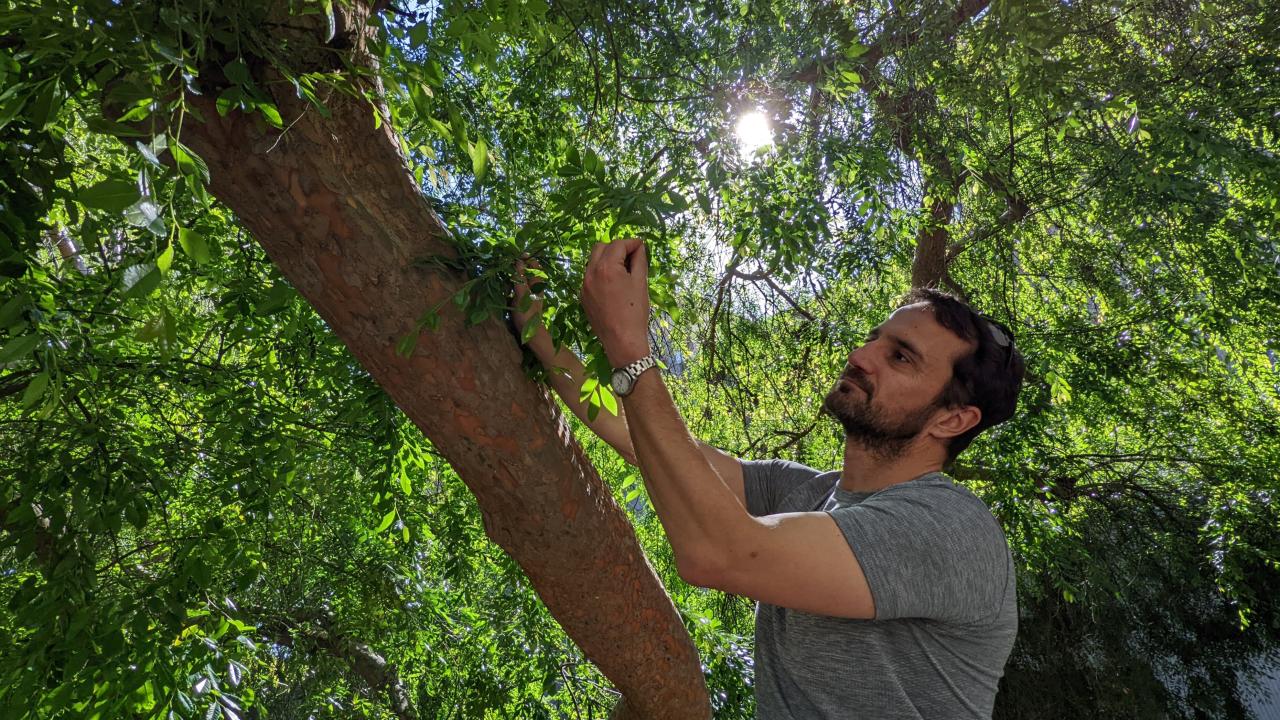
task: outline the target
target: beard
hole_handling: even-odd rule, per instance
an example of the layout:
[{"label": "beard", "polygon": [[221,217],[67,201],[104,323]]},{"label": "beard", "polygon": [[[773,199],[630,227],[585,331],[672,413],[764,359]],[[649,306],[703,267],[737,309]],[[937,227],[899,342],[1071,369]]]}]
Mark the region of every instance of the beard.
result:
[{"label": "beard", "polygon": [[[937,400],[915,411],[907,413],[888,413],[873,404],[874,388],[862,372],[856,370],[845,373],[824,399],[822,409],[841,424],[847,439],[860,445],[882,460],[891,460],[900,456],[925,427],[937,406]],[[855,387],[842,384],[846,380]]]}]

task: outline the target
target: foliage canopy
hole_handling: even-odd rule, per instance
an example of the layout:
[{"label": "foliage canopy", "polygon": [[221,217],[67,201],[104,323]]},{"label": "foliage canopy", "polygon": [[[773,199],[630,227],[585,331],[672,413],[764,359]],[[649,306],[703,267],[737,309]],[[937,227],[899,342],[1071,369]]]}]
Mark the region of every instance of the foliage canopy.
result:
[{"label": "foliage canopy", "polygon": [[[1279,6],[1258,1],[808,3],[800,0],[617,3],[498,0],[428,3],[374,13],[376,73],[352,62],[332,1],[283,3],[6,2],[0,23],[0,633],[0,712],[6,717],[588,717],[604,713],[612,693],[547,614],[518,568],[485,539],[473,498],[207,189],[209,167],[180,140],[182,123],[201,122],[190,95],[216,97],[218,113],[247,112],[287,134],[289,126],[262,86],[285,82],[319,114],[337,93],[382,100],[413,175],[452,231],[470,281],[451,307],[423,308],[422,328],[447,311],[479,321],[504,312],[514,260],[527,252],[543,262],[549,329],[605,369],[575,299],[590,244],[640,232],[656,257],[654,333],[694,434],[748,458],[784,456],[824,467],[838,462],[840,439],[817,405],[847,351],[913,281],[955,289],[1013,328],[1031,371],[1018,417],[980,439],[954,469],[1002,519],[1020,566],[1021,633],[997,704],[999,717],[1243,717],[1249,669],[1276,660],[1280,566],[1275,468],[1280,467],[1280,127]],[[750,717],[750,611],[745,600],[683,587],[634,473],[591,442],[589,454],[632,513],[638,533],[697,642],[719,717]],[[773,145],[744,156],[730,133],[738,114],[758,107],[774,125]],[[591,400],[606,413],[614,400],[599,386]]]}]

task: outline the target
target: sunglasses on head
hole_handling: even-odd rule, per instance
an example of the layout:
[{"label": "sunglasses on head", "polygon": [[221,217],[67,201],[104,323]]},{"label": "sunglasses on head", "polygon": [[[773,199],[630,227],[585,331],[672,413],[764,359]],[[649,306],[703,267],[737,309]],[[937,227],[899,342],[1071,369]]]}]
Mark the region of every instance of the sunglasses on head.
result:
[{"label": "sunglasses on head", "polygon": [[1011,366],[1013,354],[1013,342],[1009,331],[1002,325],[998,322],[984,315],[979,314],[989,333],[993,342],[999,347],[1004,349],[1006,357],[1005,366],[1006,371]]}]

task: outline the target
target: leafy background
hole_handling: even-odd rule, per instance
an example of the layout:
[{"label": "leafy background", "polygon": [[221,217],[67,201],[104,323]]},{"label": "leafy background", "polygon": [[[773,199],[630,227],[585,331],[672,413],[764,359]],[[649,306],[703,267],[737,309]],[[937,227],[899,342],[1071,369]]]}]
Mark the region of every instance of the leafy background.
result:
[{"label": "leafy background", "polygon": [[[845,353],[908,286],[923,240],[942,233],[948,260],[942,282],[1013,327],[1030,367],[1019,415],[967,451],[953,473],[985,497],[1005,526],[1018,562],[1021,629],[997,702],[998,718],[1107,717],[1245,718],[1252,672],[1276,663],[1280,580],[1275,468],[1280,466],[1280,222],[1277,124],[1280,9],[1263,2],[829,4],[780,1],[602,3],[531,0],[423,3],[379,13],[378,77],[352,66],[324,72],[295,65],[300,46],[278,41],[289,25],[257,4],[180,1],[168,5],[7,1],[0,22],[0,636],[0,711],[7,717],[396,717],[604,717],[615,695],[548,616],[518,569],[486,539],[471,495],[205,188],[209,169],[177,139],[193,111],[180,91],[217,96],[219,112],[248,112],[287,132],[288,124],[258,84],[269,66],[319,113],[335,93],[383,95],[408,167],[454,233],[472,282],[456,304],[477,321],[504,312],[515,258],[531,253],[547,272],[545,325],[601,367],[576,298],[585,253],[593,242],[640,232],[655,258],[653,337],[694,434],[747,458],[786,457],[828,468],[838,462],[841,438],[816,408]],[[588,453],[626,507],[701,652],[718,718],[752,717],[749,602],[683,586],[636,474],[584,432]],[[758,107],[773,120],[774,144],[744,156],[731,133],[738,114]],[[334,19],[329,2],[288,5],[297,18]],[[324,36],[302,49],[328,51]]]}]

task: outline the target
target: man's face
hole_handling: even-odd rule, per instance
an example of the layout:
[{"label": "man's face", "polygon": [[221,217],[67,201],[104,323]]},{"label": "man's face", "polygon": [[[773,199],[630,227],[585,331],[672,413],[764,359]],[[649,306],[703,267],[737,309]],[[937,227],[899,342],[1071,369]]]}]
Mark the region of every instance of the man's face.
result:
[{"label": "man's face", "polygon": [[896,458],[927,428],[940,410],[937,401],[952,376],[953,362],[973,346],[936,322],[931,305],[921,303],[900,308],[870,333],[865,343],[850,354],[845,370],[824,401],[823,409],[840,422],[849,438],[886,459]]}]

